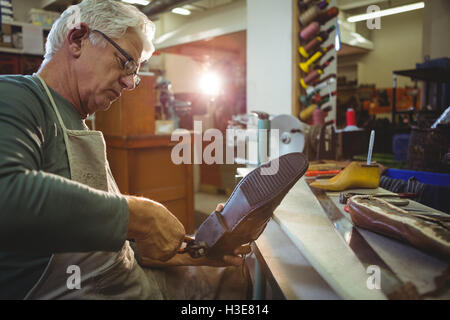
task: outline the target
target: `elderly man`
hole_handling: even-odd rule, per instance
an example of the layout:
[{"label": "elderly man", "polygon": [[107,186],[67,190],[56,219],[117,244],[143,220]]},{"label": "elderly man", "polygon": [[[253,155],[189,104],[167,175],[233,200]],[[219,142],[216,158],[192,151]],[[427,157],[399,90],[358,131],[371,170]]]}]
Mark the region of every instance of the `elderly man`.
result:
[{"label": "elderly man", "polygon": [[[240,254],[249,252],[248,245],[237,249],[234,256],[226,256],[219,260],[205,258],[193,259],[187,255],[176,255],[184,239],[185,231],[181,223],[162,205],[149,199],[121,195],[115,183],[106,160],[105,144],[101,132],[87,130],[84,120],[88,115],[100,110],[106,110],[120,95],[123,90],[133,90],[139,81],[138,71],[140,63],[150,57],[154,49],[150,41],[155,31],[152,22],[133,6],[110,0],[85,0],[78,5],[69,7],[55,23],[47,39],[45,59],[38,73],[32,76],[0,76],[0,299],[141,299],[246,298],[247,279],[240,274],[242,263]],[[234,278],[228,291],[219,285],[223,276]],[[143,267],[138,264],[128,240],[132,240],[136,245]]]}]

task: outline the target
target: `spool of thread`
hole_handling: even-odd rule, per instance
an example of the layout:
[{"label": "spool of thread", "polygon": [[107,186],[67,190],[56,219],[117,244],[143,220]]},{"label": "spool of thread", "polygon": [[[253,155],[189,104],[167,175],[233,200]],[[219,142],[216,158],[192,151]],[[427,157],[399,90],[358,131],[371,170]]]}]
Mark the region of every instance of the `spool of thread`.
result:
[{"label": "spool of thread", "polygon": [[304,78],[300,79],[300,84],[301,82],[302,87],[306,89],[307,87],[317,79],[318,79],[323,72],[322,70],[318,69],[317,69],[308,73]]},{"label": "spool of thread", "polygon": [[325,115],[332,110],[332,107],[330,106],[326,106],[328,107],[325,107],[321,109],[325,114]]},{"label": "spool of thread", "polygon": [[317,61],[327,52],[333,48],[334,48],[334,44],[331,45],[325,48],[322,48],[313,55],[310,59],[305,62],[301,63],[299,63],[299,67],[306,73],[309,71],[309,67]]},{"label": "spool of thread", "polygon": [[307,58],[320,47],[320,45],[326,41],[329,37],[329,35],[335,28],[335,26],[332,26],[325,31],[321,32],[318,34],[311,40],[305,45],[300,47],[299,50],[300,54],[304,57]]},{"label": "spool of thread", "polygon": [[300,10],[304,11],[313,0],[299,0],[298,2],[298,6]]},{"label": "spool of thread", "polygon": [[323,125],[325,122],[325,114],[320,108],[316,108],[313,113],[313,125]]},{"label": "spool of thread", "polygon": [[354,109],[352,108],[348,108],[346,114],[347,127],[348,126],[356,126],[355,113]]},{"label": "spool of thread", "polygon": [[300,40],[305,42],[308,41],[314,37],[320,30],[320,25],[318,22],[314,21],[313,21],[300,32],[299,35]]},{"label": "spool of thread", "polygon": [[307,58],[309,58],[310,54],[318,49],[323,41],[321,37],[315,37],[304,46],[301,46],[299,49],[300,54],[304,57]]},{"label": "spool of thread", "polygon": [[314,111],[317,107],[317,105],[313,104],[312,104],[305,109],[300,112],[300,119],[305,122],[306,122],[311,119],[312,116]]},{"label": "spool of thread", "polygon": [[315,19],[321,12],[320,8],[317,6],[313,6],[309,8],[306,11],[300,15],[299,20],[300,24],[303,26],[305,26]]},{"label": "spool of thread", "polygon": [[311,95],[318,92],[323,89],[327,87],[336,81],[335,79],[336,75],[337,74],[332,74],[327,76],[322,79],[315,81],[314,84],[313,84],[306,89],[306,93],[307,95]]},{"label": "spool of thread", "polygon": [[330,1],[328,0],[322,0],[321,2],[317,4],[318,8],[322,10],[325,9],[328,5]]},{"label": "spool of thread", "polygon": [[331,19],[337,16],[339,12],[339,10],[337,7],[333,7],[323,12],[319,12],[312,20],[314,20],[318,22],[318,23],[322,25],[329,21]]}]

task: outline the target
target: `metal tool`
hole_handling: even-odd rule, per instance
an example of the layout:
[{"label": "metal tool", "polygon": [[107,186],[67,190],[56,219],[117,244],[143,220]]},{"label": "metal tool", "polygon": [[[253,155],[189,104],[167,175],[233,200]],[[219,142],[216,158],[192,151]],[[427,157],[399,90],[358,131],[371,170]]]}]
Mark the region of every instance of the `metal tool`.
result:
[{"label": "metal tool", "polygon": [[349,198],[356,195],[366,195],[376,197],[389,197],[408,198],[413,198],[417,196],[417,193],[376,193],[370,194],[370,193],[350,192],[342,192],[340,193],[339,202],[342,204],[346,204]]},{"label": "metal tool", "polygon": [[409,201],[405,199],[393,199],[391,200],[385,200],[390,204],[395,206],[402,207],[407,206],[409,203]]},{"label": "metal tool", "polygon": [[178,254],[182,254],[187,253],[193,258],[199,258],[206,255],[207,253],[206,247],[207,249],[206,243],[202,242],[197,243],[194,238],[185,235],[184,240],[185,246],[181,248],[178,250]]},{"label": "metal tool", "polygon": [[381,289],[389,299],[401,298],[404,299],[417,299],[420,297],[414,285],[410,283],[403,283],[394,272],[382,259],[361,235],[353,225],[336,206],[328,196],[324,190],[311,187],[310,188],[336,229],[350,248],[355,254],[362,264],[366,266],[374,265],[380,267],[381,284]]},{"label": "metal tool", "polygon": [[367,161],[367,165],[369,166],[371,165],[371,161],[373,149],[375,136],[375,132],[373,129],[371,132],[369,144],[368,154]]},{"label": "metal tool", "polygon": [[450,216],[446,216],[437,214],[434,214],[428,211],[420,209],[406,208],[401,208],[404,210],[409,212],[413,215],[417,215],[424,216],[432,218],[435,218],[445,222],[450,222]]},{"label": "metal tool", "polygon": [[275,146],[277,142],[279,146],[279,156],[289,153],[296,152],[303,152],[305,144],[305,137],[302,131],[303,126],[300,121],[296,118],[290,115],[283,114],[275,117],[271,120],[271,131],[279,130],[279,134],[278,141],[271,141],[271,145]]}]

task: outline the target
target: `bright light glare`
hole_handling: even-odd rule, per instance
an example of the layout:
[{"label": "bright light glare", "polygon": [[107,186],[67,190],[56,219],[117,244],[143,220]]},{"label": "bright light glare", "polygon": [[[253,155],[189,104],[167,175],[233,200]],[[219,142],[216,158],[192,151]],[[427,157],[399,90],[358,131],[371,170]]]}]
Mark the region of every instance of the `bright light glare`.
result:
[{"label": "bright light glare", "polygon": [[212,72],[207,72],[201,77],[200,82],[200,87],[203,93],[214,97],[218,95],[220,91],[221,87],[221,81],[220,77],[216,74]]},{"label": "bright light glare", "polygon": [[174,13],[182,15],[190,15],[191,13],[191,11],[187,9],[178,7],[171,10]]},{"label": "bright light glare", "polygon": [[341,50],[341,44],[340,33],[339,22],[336,23],[336,27],[335,44],[335,49],[337,52]]},{"label": "bright light glare", "polygon": [[407,5],[389,9],[363,14],[350,17],[346,20],[349,22],[356,22],[360,21],[367,20],[379,17],[391,15],[400,13],[414,10],[421,9],[425,7],[425,3],[423,2],[420,2],[409,5]]},{"label": "bright light glare", "polygon": [[149,4],[150,2],[151,1],[143,0],[123,0],[121,1],[127,3],[131,4],[135,4],[144,5],[144,6]]}]

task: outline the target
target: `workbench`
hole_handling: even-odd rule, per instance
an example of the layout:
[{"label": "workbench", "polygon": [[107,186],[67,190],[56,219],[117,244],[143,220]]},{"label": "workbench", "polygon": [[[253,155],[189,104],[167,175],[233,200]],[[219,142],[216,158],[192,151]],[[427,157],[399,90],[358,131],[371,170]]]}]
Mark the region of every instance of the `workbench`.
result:
[{"label": "workbench", "polygon": [[[289,192],[275,211],[265,230],[253,244],[253,253],[256,265],[252,274],[255,288],[254,295],[256,299],[268,298],[277,299],[324,299],[346,299],[383,300],[387,298],[381,290],[368,288],[367,281],[371,275],[336,229],[320,205],[303,177]],[[362,236],[398,277],[403,282],[413,282],[420,295],[435,289],[434,279],[446,271],[450,262],[441,260],[409,245],[360,228],[356,228]],[[339,192],[330,192],[326,194],[351,222],[349,214],[344,211],[344,205],[339,203]],[[410,200],[409,208],[427,209],[434,213],[445,214]],[[379,188],[360,190],[345,190],[351,192],[388,192]],[[438,296],[438,299],[450,299],[450,288],[446,292]],[[269,297],[266,288],[270,291]]]}]

